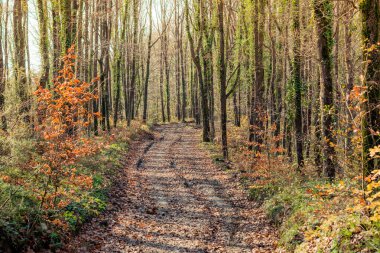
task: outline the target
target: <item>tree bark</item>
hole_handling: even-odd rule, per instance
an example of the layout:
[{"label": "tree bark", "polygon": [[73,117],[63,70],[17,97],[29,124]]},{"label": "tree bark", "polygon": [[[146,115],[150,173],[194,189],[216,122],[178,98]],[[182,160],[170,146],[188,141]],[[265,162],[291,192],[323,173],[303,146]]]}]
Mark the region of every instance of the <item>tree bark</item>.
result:
[{"label": "tree bark", "polygon": [[60,60],[61,52],[60,30],[60,22],[61,24],[59,13],[59,5],[57,1],[52,1],[52,10],[51,8],[52,16],[52,27],[53,47],[53,76],[56,77],[60,68],[61,64]]},{"label": "tree bark", "polygon": [[293,0],[293,23],[294,41],[294,45],[293,52],[294,50],[293,68],[293,72],[292,80],[294,87],[295,94],[294,98],[295,112],[295,117],[294,121],[296,133],[296,149],[298,169],[299,173],[304,165],[303,148],[303,133],[302,104],[302,96],[301,71],[301,43],[300,30],[299,11],[300,13],[299,4],[299,0]]},{"label": "tree bark", "polygon": [[39,83],[43,88],[47,87],[47,83],[49,82],[49,73],[50,69],[49,54],[49,46],[47,20],[47,10],[46,1],[41,0],[37,0],[38,17],[39,25],[39,36],[40,42],[41,64],[42,72]]},{"label": "tree bark", "polygon": [[366,87],[365,100],[363,107],[365,114],[362,121],[363,137],[364,171],[363,170],[364,175],[367,175],[377,167],[379,158],[376,160],[370,157],[369,153],[369,149],[374,147],[380,144],[380,137],[378,133],[380,132],[380,110],[379,106],[380,102],[380,47],[379,43],[380,39],[380,4],[378,0],[363,0],[361,3],[360,8],[362,15],[362,20],[363,26],[362,35],[364,43],[364,58],[367,62],[366,66],[364,86]]},{"label": "tree bark", "polygon": [[[6,84],[6,77],[5,73],[4,58],[3,49],[0,45],[0,114],[1,115],[0,122],[0,129],[4,131],[8,130],[7,129],[7,125],[6,116],[4,115],[5,97],[5,93],[4,95]],[[2,19],[0,19],[0,44],[1,46],[2,44],[2,27],[3,29]],[[3,5],[0,5],[0,17],[2,17],[3,13]]]},{"label": "tree bark", "polygon": [[138,15],[139,0],[133,0],[133,39],[132,52],[131,77],[131,82],[129,98],[129,100],[128,121],[127,122],[129,127],[131,125],[131,121],[133,118],[134,110],[135,94],[136,86],[137,72],[136,65],[137,57],[138,29],[138,24],[139,20]]},{"label": "tree bark", "polygon": [[264,1],[260,0],[254,0],[254,18],[253,22],[254,28],[254,52],[255,58],[254,77],[254,81],[252,84],[251,106],[250,119],[250,131],[249,140],[250,144],[249,148],[257,152],[261,152],[261,145],[263,142],[263,135],[261,131],[263,130],[263,105],[264,83],[264,70],[263,59],[264,37],[263,31],[264,23],[263,19],[264,5]]},{"label": "tree bark", "polygon": [[317,24],[319,54],[320,58],[322,81],[323,79],[322,98],[322,110],[323,146],[323,167],[325,176],[332,180],[335,178],[336,170],[336,155],[335,148],[336,142],[333,131],[334,131],[334,115],[335,111],[334,107],[333,80],[332,76],[333,68],[332,49],[333,51],[333,6],[331,0],[314,0],[314,8]]},{"label": "tree bark", "polygon": [[[344,3],[344,36],[345,50],[344,54],[345,58],[346,80],[347,85],[344,91],[346,105],[349,104],[349,97],[351,92],[354,87],[354,83],[355,73],[353,57],[352,36],[352,19],[354,15],[352,5],[348,3]],[[352,150],[351,140],[353,133],[352,128],[353,128],[351,120],[351,113],[349,108],[346,108],[346,123],[347,135],[345,143],[345,147],[346,153],[351,154]]]},{"label": "tree bark", "polygon": [[181,92],[180,61],[180,46],[181,48],[180,41],[180,36],[179,27],[180,23],[179,16],[179,6],[177,0],[174,0],[175,24],[175,68],[176,88],[176,112],[177,120],[180,121],[181,119]]},{"label": "tree bark", "polygon": [[27,80],[25,62],[26,58],[26,54],[25,50],[26,48],[24,19],[25,19],[24,7],[26,3],[25,0],[14,0],[13,19],[14,47],[16,53],[15,56],[14,66],[14,70],[16,85],[16,93],[20,100],[21,105],[20,110],[20,114],[22,115],[24,123],[29,124],[30,122],[30,118],[29,114],[30,106],[28,99],[27,88]]},{"label": "tree bark", "polygon": [[[200,32],[197,49],[195,47],[193,38],[190,31],[190,26],[189,7],[188,0],[185,0],[185,5],[186,27],[187,33],[190,47],[191,57],[194,64],[196,68],[200,90],[202,112],[203,126],[203,142],[211,142],[210,135],[209,113],[208,106],[208,94],[206,86],[203,79],[202,67],[201,64],[199,50],[201,45],[202,39],[202,30]],[[200,0],[199,2],[201,5],[202,3]]]},{"label": "tree bark", "polygon": [[227,161],[228,159],[228,154],[227,131],[227,111],[226,102],[227,98],[226,93],[226,82],[227,84],[226,75],[225,50],[225,45],[224,22],[224,0],[218,0],[218,17],[219,27],[218,25],[219,31],[219,65],[220,87],[220,98],[221,112],[220,116],[222,144],[222,148],[224,160]]},{"label": "tree bark", "polygon": [[187,101],[187,96],[186,94],[187,90],[186,73],[185,66],[187,59],[186,55],[184,54],[183,45],[183,40],[182,42],[183,36],[183,20],[181,24],[182,26],[181,32],[180,49],[181,64],[182,90],[182,112],[181,114],[182,118],[182,122],[185,122],[187,115],[186,111]]},{"label": "tree bark", "polygon": [[143,122],[146,122],[147,120],[148,100],[148,89],[150,73],[150,69],[151,53],[152,47],[151,43],[152,37],[152,28],[153,24],[152,11],[152,0],[150,0],[149,3],[149,26],[148,45],[148,49],[146,67],[146,73],[144,85],[144,99],[143,118]]}]

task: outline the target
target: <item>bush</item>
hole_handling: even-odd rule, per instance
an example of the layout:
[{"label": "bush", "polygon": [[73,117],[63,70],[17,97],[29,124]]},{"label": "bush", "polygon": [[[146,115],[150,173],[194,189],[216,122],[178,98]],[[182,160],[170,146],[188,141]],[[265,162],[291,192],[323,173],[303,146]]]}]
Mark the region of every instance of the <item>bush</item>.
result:
[{"label": "bush", "polygon": [[[41,210],[38,199],[34,195],[30,188],[22,184],[17,184],[17,181],[5,182],[13,178],[22,179],[28,179],[33,175],[30,171],[21,169],[16,163],[2,167],[0,182],[0,248],[6,252],[6,249],[12,250],[16,252],[20,252],[28,247],[38,250],[44,248],[55,249],[61,247],[68,233],[75,232],[86,222],[98,215],[106,209],[108,200],[108,191],[122,166],[122,162],[129,148],[129,140],[134,136],[146,133],[139,127],[139,123],[133,122],[136,131],[127,134],[125,130],[119,129],[114,130],[118,134],[117,138],[105,136],[97,138],[97,141],[105,144],[102,150],[93,155],[81,158],[75,165],[77,173],[91,177],[92,187],[84,189],[80,188],[76,189],[76,197],[72,199],[64,208],[60,209]],[[116,138],[118,142],[114,141]]]}]

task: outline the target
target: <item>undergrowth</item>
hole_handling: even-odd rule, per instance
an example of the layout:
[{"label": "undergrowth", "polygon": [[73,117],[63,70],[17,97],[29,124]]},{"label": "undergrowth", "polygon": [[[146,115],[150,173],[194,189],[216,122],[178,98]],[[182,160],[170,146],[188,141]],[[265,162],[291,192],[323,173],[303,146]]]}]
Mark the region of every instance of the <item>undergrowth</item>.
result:
[{"label": "undergrowth", "polygon": [[[361,177],[355,177],[355,171],[350,171],[337,177],[336,181],[330,182],[318,176],[315,167],[310,158],[306,163],[303,176],[297,173],[295,167],[289,157],[280,150],[275,148],[276,136],[266,141],[275,145],[271,147],[265,147],[266,151],[258,157],[254,157],[247,147],[245,127],[240,127],[229,126],[230,158],[233,165],[230,172],[239,174],[241,185],[246,189],[248,198],[260,204],[269,219],[278,230],[279,236],[278,244],[280,252],[298,252],[302,253],[309,252],[327,253],[366,252],[380,252],[380,221],[379,217],[380,211],[380,172],[376,171],[367,179],[364,185]],[[211,151],[215,162],[221,164],[220,149],[220,142],[213,145],[206,145]],[[350,163],[356,165],[356,160]],[[243,125],[248,123],[243,121]]]},{"label": "undergrowth", "polygon": [[306,182],[300,182],[284,187],[280,187],[279,191],[271,197],[266,199],[264,203],[264,208],[268,216],[279,229],[280,237],[279,244],[288,251],[293,252],[379,252],[380,248],[379,222],[371,222],[369,214],[365,212],[364,206],[359,201],[360,197],[356,195],[359,186],[357,182],[349,180],[331,184],[326,182],[310,180]]},{"label": "undergrowth", "polygon": [[[96,142],[101,143],[103,147],[95,154],[81,158],[75,165],[78,174],[89,176],[92,180],[92,187],[86,189],[80,188],[70,200],[69,204],[59,208],[44,209],[40,207],[40,202],[25,184],[29,178],[34,177],[33,172],[24,169],[23,165],[28,161],[28,157],[37,155],[36,148],[32,142],[21,138],[15,140],[12,135],[2,137],[0,143],[0,164],[1,168],[0,173],[0,249],[11,252],[20,252],[29,248],[37,251],[44,248],[56,249],[61,247],[67,237],[76,232],[83,224],[99,214],[106,209],[108,202],[108,194],[109,190],[123,166],[122,162],[129,148],[130,140],[149,131],[148,127],[137,122],[133,122],[132,126],[114,129],[110,135],[96,137]],[[9,182],[8,178],[18,178],[20,182]],[[17,155],[23,149],[24,155]]]}]

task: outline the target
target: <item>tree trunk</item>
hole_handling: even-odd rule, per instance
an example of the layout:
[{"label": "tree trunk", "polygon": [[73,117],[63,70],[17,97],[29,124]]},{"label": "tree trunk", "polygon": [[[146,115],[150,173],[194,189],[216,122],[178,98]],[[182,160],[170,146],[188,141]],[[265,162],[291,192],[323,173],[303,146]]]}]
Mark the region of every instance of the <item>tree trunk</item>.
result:
[{"label": "tree trunk", "polygon": [[[6,118],[4,114],[5,96],[4,94],[6,85],[6,79],[5,72],[3,48],[1,46],[0,49],[0,116],[1,114],[0,121],[0,129],[6,132],[7,128]],[[0,45],[2,45],[2,30],[3,26],[2,22],[2,18],[0,18]],[[3,5],[0,5],[0,17],[2,17],[3,13]]]},{"label": "tree trunk", "polygon": [[322,97],[322,112],[323,118],[322,122],[323,134],[323,167],[325,175],[331,180],[335,179],[336,167],[336,158],[335,149],[336,141],[333,133],[334,129],[334,119],[333,119],[335,111],[334,106],[333,81],[332,75],[333,69],[333,61],[332,57],[333,43],[333,8],[331,0],[314,0],[314,8],[317,24],[319,54],[320,56],[321,72],[323,82]]},{"label": "tree trunk", "polygon": [[13,21],[14,45],[15,56],[14,65],[14,70],[16,85],[16,93],[20,100],[21,105],[20,109],[20,113],[23,117],[23,121],[28,124],[30,123],[30,118],[29,114],[30,106],[28,99],[27,88],[27,80],[25,63],[26,57],[25,51],[26,47],[25,36],[26,35],[25,31],[24,20],[25,18],[24,7],[26,3],[25,0],[15,0],[14,3]]},{"label": "tree trunk", "polygon": [[263,142],[263,137],[261,132],[263,129],[263,105],[264,83],[264,69],[263,60],[264,38],[263,30],[264,24],[263,16],[264,8],[264,1],[260,0],[255,0],[254,3],[254,41],[254,50],[255,60],[254,77],[254,81],[252,84],[251,106],[250,121],[250,133],[249,137],[250,145],[250,149],[256,152],[261,152],[261,147],[260,147]]},{"label": "tree trunk", "polygon": [[137,57],[138,29],[138,24],[139,20],[138,15],[139,0],[133,0],[133,37],[132,54],[131,75],[131,84],[130,89],[131,87],[129,98],[128,122],[128,126],[132,125],[131,124],[131,120],[133,119],[134,110],[135,96],[136,85],[137,73],[136,65]]},{"label": "tree trunk", "polygon": [[163,69],[163,57],[161,52],[160,67],[160,85],[159,83],[160,89],[160,93],[161,109],[162,121],[165,122],[166,122],[165,109],[164,101],[163,86],[164,77],[163,74],[164,70]]},{"label": "tree trunk", "polygon": [[152,11],[152,0],[150,0],[149,3],[149,21],[150,19],[149,26],[148,45],[147,61],[146,66],[146,73],[144,85],[144,98],[143,117],[143,122],[146,122],[147,120],[148,100],[148,89],[150,73],[151,49],[152,51],[151,39],[152,41],[152,28],[153,24]]},{"label": "tree trunk", "polygon": [[78,1],[77,6],[77,18],[78,18],[76,26],[76,51],[77,59],[75,69],[76,76],[81,80],[86,80],[84,77],[83,68],[82,66],[84,65],[85,57],[84,56],[86,51],[84,47],[83,39],[85,39],[83,35],[83,17],[84,11],[83,9],[85,0],[76,0]]},{"label": "tree trunk", "polygon": [[49,56],[49,46],[47,20],[47,9],[46,2],[42,0],[37,0],[38,17],[39,25],[40,50],[41,54],[41,62],[42,74],[40,78],[39,85],[40,85],[44,88],[47,87],[47,83],[49,82],[49,73],[50,69]]},{"label": "tree trunk", "polygon": [[[199,46],[202,41],[202,31],[200,31],[200,37],[198,42],[197,51],[196,51],[193,38],[190,31],[190,22],[188,0],[185,0],[185,5],[186,27],[187,33],[190,47],[191,57],[196,68],[198,79],[200,89],[201,103],[202,110],[203,128],[203,142],[211,142],[210,135],[209,113],[208,106],[208,95],[207,88],[204,82],[201,64],[199,50],[200,46]],[[201,0],[199,3],[202,4]]]},{"label": "tree trunk", "polygon": [[[352,5],[348,3],[344,3],[344,32],[345,54],[346,80],[347,85],[345,91],[345,95],[346,107],[349,103],[349,97],[352,90],[354,86],[354,81],[355,73],[353,57],[352,36],[352,19],[354,15],[353,13],[353,9]],[[352,150],[351,140],[353,133],[352,128],[351,115],[350,109],[346,108],[346,124],[347,134],[345,146],[346,153],[351,154]]]},{"label": "tree trunk", "polygon": [[303,150],[303,143],[302,108],[302,88],[300,72],[301,72],[301,43],[300,30],[299,11],[300,13],[299,4],[299,0],[293,0],[293,23],[294,41],[294,45],[293,52],[294,50],[293,68],[293,72],[292,80],[294,87],[295,94],[294,98],[295,112],[295,117],[294,121],[296,133],[296,149],[297,159],[298,171],[301,171],[301,169],[304,165]]},{"label": "tree trunk", "polygon": [[119,47],[117,54],[116,59],[117,57],[116,62],[115,78],[116,92],[114,102],[114,128],[118,127],[117,126],[119,110],[120,106],[121,88],[122,76],[121,75],[122,70],[121,69],[121,54],[120,49]]},{"label": "tree trunk", "polygon": [[321,84],[322,78],[320,72],[322,71],[318,71],[318,81],[315,87],[315,88],[314,92],[317,97],[314,102],[314,123],[315,129],[314,150],[314,163],[317,168],[317,173],[320,178],[322,176],[323,168],[322,157],[321,153],[322,149],[321,147],[322,141],[322,136],[321,119],[321,115],[322,101],[320,100],[321,88]]},{"label": "tree trunk", "polygon": [[[362,121],[363,137],[364,171],[363,170],[364,175],[367,175],[377,167],[379,159],[375,160],[369,156],[369,149],[374,147],[380,144],[380,137],[378,133],[380,132],[380,110],[379,106],[380,102],[380,48],[379,44],[380,38],[380,4],[378,0],[363,0],[360,6],[362,17],[363,29],[362,33],[364,44],[364,58],[367,62],[364,84],[366,88],[365,102],[363,107],[365,114]],[[372,50],[368,51],[366,50],[372,47]]]},{"label": "tree trunk", "polygon": [[228,159],[228,154],[227,133],[227,114],[226,99],[227,101],[226,92],[226,82],[227,84],[226,75],[225,50],[225,46],[224,23],[224,0],[219,0],[218,5],[219,39],[219,64],[220,86],[220,98],[221,112],[220,117],[221,127],[222,147],[224,160],[227,161]]},{"label": "tree trunk", "polygon": [[53,47],[53,76],[56,77],[60,68],[61,64],[60,60],[61,52],[60,30],[60,22],[59,9],[59,5],[57,1],[52,1],[52,27]]},{"label": "tree trunk", "polygon": [[110,65],[109,44],[110,36],[109,32],[108,15],[108,2],[99,2],[102,6],[101,5],[102,14],[101,12],[102,17],[101,28],[101,54],[100,65],[101,73],[100,77],[101,89],[102,101],[101,99],[102,117],[102,123],[103,131],[107,131],[110,132],[110,110],[109,101],[110,93],[109,95],[110,78],[109,71]]},{"label": "tree trunk", "polygon": [[165,35],[164,44],[164,50],[163,54],[164,62],[165,84],[165,88],[166,104],[166,109],[167,119],[169,123],[171,120],[171,105],[170,79],[170,68],[168,58],[168,44],[167,35]]},{"label": "tree trunk", "polygon": [[[186,112],[187,100],[187,96],[186,94],[187,90],[186,77],[186,73],[185,66],[187,58],[185,54],[184,54],[182,38],[183,40],[183,25],[181,31],[180,47],[181,67],[182,87],[182,112],[181,114],[182,118],[182,122],[185,122],[187,114]],[[183,23],[184,22],[180,23],[183,24]]]},{"label": "tree trunk", "polygon": [[181,88],[180,67],[180,41],[179,36],[180,38],[179,27],[179,22],[180,24],[179,17],[179,6],[177,2],[177,0],[174,0],[175,24],[175,68],[176,88],[176,112],[177,120],[180,121],[181,119]]},{"label": "tree trunk", "polygon": [[72,22],[73,24],[71,13],[71,0],[62,0],[58,3],[60,3],[60,8],[61,26],[61,34],[63,50],[63,53],[66,53],[73,43],[73,34],[71,34],[72,30]]},{"label": "tree trunk", "polygon": [[[97,50],[99,46],[99,30],[98,25],[99,27],[99,17],[96,15],[94,15],[94,21],[93,19],[94,24],[93,29],[94,42],[92,56],[93,54],[92,64],[93,72],[93,76],[97,77],[98,75],[98,50]],[[94,117],[93,129],[94,131],[95,136],[99,135],[99,128],[98,117]],[[93,100],[93,112],[95,113],[99,113],[99,100]],[[93,91],[96,96],[100,95],[99,94],[99,81],[97,81]],[[97,12],[99,7],[97,3],[97,0],[93,0],[94,9],[92,11]]]}]

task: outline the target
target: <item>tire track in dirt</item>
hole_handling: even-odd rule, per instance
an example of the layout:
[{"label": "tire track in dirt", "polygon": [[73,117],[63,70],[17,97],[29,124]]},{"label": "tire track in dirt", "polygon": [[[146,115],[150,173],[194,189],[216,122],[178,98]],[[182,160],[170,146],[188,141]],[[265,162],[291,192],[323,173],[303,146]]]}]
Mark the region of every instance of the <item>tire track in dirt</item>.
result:
[{"label": "tire track in dirt", "polygon": [[214,165],[207,152],[200,147],[200,131],[186,124],[171,124],[155,127],[155,141],[147,140],[140,143],[127,163],[126,169],[119,179],[126,181],[117,198],[113,198],[113,202],[117,202],[120,207],[117,211],[107,213],[85,226],[82,233],[71,244],[67,252],[207,252],[274,252],[275,235],[264,216],[261,210],[255,207],[254,203],[247,201],[246,195],[232,176]]}]

